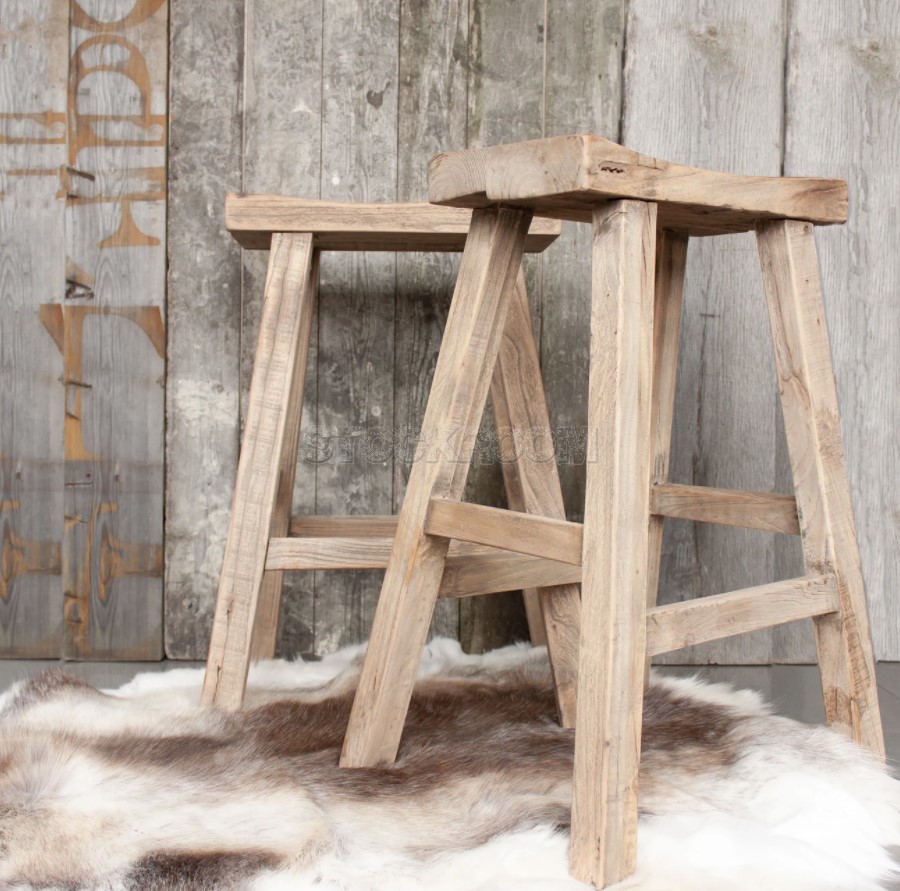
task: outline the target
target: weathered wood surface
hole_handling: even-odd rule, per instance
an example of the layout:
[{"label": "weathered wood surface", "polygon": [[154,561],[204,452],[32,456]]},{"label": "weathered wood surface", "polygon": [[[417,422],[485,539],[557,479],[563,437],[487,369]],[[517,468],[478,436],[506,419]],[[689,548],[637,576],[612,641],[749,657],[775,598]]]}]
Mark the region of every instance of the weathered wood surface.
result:
[{"label": "weathered wood surface", "polygon": [[[636,0],[629,5],[624,116],[622,143],[638,151],[695,166],[753,175],[778,175],[781,169],[783,102],[781,82],[784,66],[784,4],[778,0],[718,0],[675,5],[659,0]],[[775,490],[776,441],[774,419],[777,411],[775,375],[754,237],[744,234],[694,240],[689,244],[670,478],[673,482],[763,492]],[[663,603],[768,583],[776,578],[773,536],[767,533],[676,521],[666,522],[659,602]],[[687,662],[769,662],[773,657],[773,634],[765,632],[691,648],[664,660]],[[784,575],[801,574],[799,563]]]},{"label": "weathered wood surface", "polygon": [[[45,324],[48,319],[58,336],[61,332],[61,303],[65,289],[65,194],[60,194],[59,170],[66,165],[66,95],[68,47],[68,0],[13,0],[0,8],[0,27],[4,50],[0,57],[0,339],[0,621],[0,656],[26,658],[56,658],[62,650],[63,600],[60,575],[63,528],[63,445],[64,391],[59,382],[63,369],[62,351]],[[42,312],[40,305],[54,301],[56,306]]]},{"label": "weathered wood surface", "polygon": [[176,0],[171,3],[169,193],[169,267],[167,289],[168,321],[166,417],[166,654],[173,659],[205,658],[222,561],[237,464],[239,437],[241,327],[240,250],[225,230],[222,209],[226,191],[241,181],[241,51],[243,43],[243,10],[240,4],[202,5]]},{"label": "weathered wood surface", "polygon": [[[854,506],[879,658],[900,658],[896,500],[898,403],[897,219],[891,204],[900,150],[896,126],[898,12],[891,0],[871,0],[859,8],[833,0],[781,2],[632,0],[625,61],[625,1],[396,0],[364,12],[359,4],[257,0],[201,6],[180,0],[113,0],[101,11],[108,22],[133,9],[126,35],[144,13],[171,17],[166,465],[166,645],[170,656],[202,658],[207,644],[237,460],[241,391],[247,389],[266,258],[244,256],[223,230],[226,190],[344,199],[425,200],[426,162],[438,151],[588,131],[666,160],[747,174],[786,175],[845,178],[850,186],[850,223],[818,233]],[[44,647],[60,630],[63,496],[59,385],[66,342],[63,308],[100,306],[85,295],[96,272],[124,306],[126,255],[159,253],[163,247],[105,248],[81,270],[70,266],[70,299],[65,298],[64,240],[75,249],[121,219],[118,204],[70,204],[67,234],[62,233],[60,187],[85,200],[111,184],[68,173],[61,184],[54,176],[4,176],[1,210],[17,227],[3,243],[5,270],[31,267],[31,280],[10,271],[19,307],[56,303],[33,333],[3,317],[3,379],[17,382],[2,402],[2,520],[8,530],[5,570],[14,597],[0,603],[2,646]],[[401,431],[414,436],[421,418],[457,260],[444,254],[359,261],[341,280],[361,296],[337,298],[332,319],[360,306],[374,315],[339,345],[337,325],[324,322],[325,357],[318,358],[319,320],[314,318],[294,511],[397,511],[409,471]],[[791,492],[752,238],[690,246],[672,475],[675,482]],[[583,512],[590,227],[566,222],[562,239],[526,271],[570,520]],[[65,128],[69,3],[9,0],[0,11],[13,76],[0,75],[1,127]],[[662,598],[684,598],[799,575],[800,551],[794,539],[667,520],[662,571]],[[353,596],[371,605],[378,581],[320,596],[342,606],[316,615],[316,577],[300,573],[286,578],[279,651],[309,653],[367,635]],[[317,423],[350,429],[364,424],[353,408],[360,385],[384,412],[364,425],[399,437],[390,468],[368,469],[365,499],[352,491],[353,470],[319,466],[341,455],[338,436],[315,437]],[[86,317],[84,347],[125,380],[162,362],[143,329],[123,318]],[[811,659],[815,652],[808,628],[791,625],[748,639],[695,648],[678,659],[727,662]],[[466,645],[481,649],[525,632],[519,599],[511,596],[461,604]],[[137,569],[148,560],[112,543],[159,546],[138,528],[134,504],[149,518],[159,509],[142,497],[102,516],[114,532],[103,552]],[[4,171],[63,168],[66,144],[2,143]],[[503,504],[499,468],[480,463],[468,493],[479,502]],[[121,423],[110,433],[113,459],[135,458],[140,425]],[[58,98],[26,109],[53,117],[17,120],[26,83]],[[433,629],[459,634],[459,603],[441,601]],[[75,4],[71,23],[78,40],[113,35],[78,28],[97,7]],[[130,202],[136,227],[145,232],[150,209],[161,227],[160,202]],[[159,585],[154,578],[132,574],[109,589],[135,592]],[[70,578],[84,568],[74,524],[68,532]],[[133,469],[119,479],[159,494],[158,470],[139,482]],[[27,52],[7,33],[20,26],[37,35]],[[101,427],[113,422],[112,394],[93,417]],[[348,390],[342,405],[329,394],[320,419],[316,393]],[[340,349],[351,354],[344,379],[335,378]],[[100,473],[91,486],[98,495],[116,481]],[[91,437],[93,405],[85,391],[81,402]],[[26,225],[41,226],[41,244],[25,239]],[[488,462],[492,438],[485,427],[482,462]],[[136,305],[163,306],[160,292]],[[148,413],[142,429],[157,437]]]},{"label": "weathered wood surface", "polygon": [[[853,3],[796,1],[789,20],[784,172],[844,176],[850,187],[850,224],[835,231],[819,230],[816,234],[850,484],[876,654],[879,659],[900,659],[900,547],[900,502],[898,476],[900,469],[900,348],[900,222],[896,199],[900,183],[900,6],[890,2]],[[798,651],[794,638],[776,639],[776,659],[795,658]],[[811,656],[811,648],[800,651],[803,657]]]}]

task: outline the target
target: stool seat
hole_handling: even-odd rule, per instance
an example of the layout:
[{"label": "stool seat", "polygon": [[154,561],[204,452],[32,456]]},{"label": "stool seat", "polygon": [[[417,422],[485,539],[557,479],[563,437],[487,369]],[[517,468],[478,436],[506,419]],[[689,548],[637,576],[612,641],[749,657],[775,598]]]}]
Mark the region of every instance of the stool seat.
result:
[{"label": "stool seat", "polygon": [[848,213],[848,193],[845,181],[832,179],[744,176],[694,168],[643,155],[596,135],[569,135],[439,154],[430,161],[429,198],[434,204],[473,208],[486,207],[498,203],[528,207],[535,215],[590,223],[594,206],[604,200],[625,198],[656,202],[658,208],[657,227],[697,236],[753,230],[759,222],[782,218],[808,221],[820,225],[844,223]]}]

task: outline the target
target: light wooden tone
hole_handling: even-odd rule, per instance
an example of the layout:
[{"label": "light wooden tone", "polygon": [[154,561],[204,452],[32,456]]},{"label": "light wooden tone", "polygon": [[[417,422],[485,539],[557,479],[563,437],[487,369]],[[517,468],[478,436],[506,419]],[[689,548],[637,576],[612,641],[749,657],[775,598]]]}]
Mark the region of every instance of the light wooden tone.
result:
[{"label": "light wooden tone", "polygon": [[872,0],[865,4],[795,0],[790,6],[790,39],[787,45],[787,68],[791,73],[785,90],[784,171],[842,176],[849,182],[852,213],[847,228],[816,231],[842,424],[842,432],[876,659],[900,661],[900,458],[896,449],[900,422],[900,266],[900,219],[896,197],[900,192],[900,129],[897,125],[897,98],[900,93],[900,4],[886,0]]},{"label": "light wooden tone", "polygon": [[[650,412],[651,448],[651,483],[657,486],[668,482],[675,402],[683,291],[688,241],[687,236],[671,232],[658,232],[654,290],[652,380]],[[656,606],[658,595],[663,542],[664,520],[653,508],[653,490],[651,490],[651,515],[649,520],[648,549],[647,608]],[[649,678],[650,660],[648,655],[645,670],[645,680]]]},{"label": "light wooden tone", "polygon": [[289,532],[291,536],[318,536],[322,537],[335,536],[393,536],[397,525],[397,517],[392,515],[374,516],[295,516],[290,519]]},{"label": "light wooden tone", "polygon": [[669,484],[653,485],[650,498],[651,513],[660,517],[669,517],[708,523],[713,523],[794,535],[800,535],[800,530],[795,497],[786,495],[748,492],[707,487]]},{"label": "light wooden tone", "polygon": [[656,205],[630,201],[614,201],[595,210],[593,226],[593,261],[590,377],[589,382],[589,453],[584,531],[582,606],[570,863],[573,877],[603,887],[626,878],[635,868],[638,782],[645,655],[649,509],[652,331],[656,230]]},{"label": "light wooden tone", "polygon": [[692,168],[640,154],[594,134],[556,137],[440,154],[431,161],[429,169],[429,197],[432,202],[462,207],[485,207],[492,203],[519,204],[556,218],[589,221],[592,206],[606,199],[624,198],[658,202],[660,226],[699,235],[746,231],[762,220],[789,217],[825,224],[841,223],[847,220],[847,186],[843,180],[742,176]]},{"label": "light wooden tone", "polygon": [[507,510],[436,498],[431,500],[424,527],[427,534],[509,549],[520,553],[552,559],[581,566],[582,552],[582,528],[580,524]]},{"label": "light wooden tone", "polygon": [[[840,421],[812,225],[796,221],[786,221],[762,225],[758,231],[759,251],[769,312],[784,416],[801,524],[806,573],[834,573],[841,602],[840,628],[834,618],[816,622],[827,721],[884,758],[884,747],[865,594],[840,431]],[[836,646],[838,629],[844,646]]]},{"label": "light wooden tone", "polygon": [[[537,348],[534,339],[524,275],[519,272],[491,385],[491,400],[500,441],[502,467],[509,508],[565,521],[565,511]],[[573,585],[542,589],[527,586],[524,593],[532,644],[546,643],[551,664],[561,722],[564,727],[574,727],[576,708],[576,690],[580,612],[580,590]]]},{"label": "light wooden tone", "polygon": [[[294,493],[304,387],[313,314],[316,302],[320,255],[314,249],[311,268],[309,290],[300,309],[300,331],[298,343],[297,368],[291,383],[292,388],[288,397],[284,442],[282,448],[276,495],[269,531],[271,537],[285,536],[289,530]],[[283,586],[283,573],[279,571],[264,572],[253,622],[249,656],[251,660],[270,659],[275,656],[277,633]]]},{"label": "light wooden tone", "polygon": [[834,576],[814,576],[779,582],[652,608],[647,613],[647,655],[653,656],[702,642],[718,639],[793,621],[835,613],[840,607]]},{"label": "light wooden tone", "polygon": [[394,763],[415,676],[444,569],[448,540],[424,535],[424,520],[432,497],[461,498],[466,479],[455,473],[460,462],[466,466],[471,458],[473,439],[484,405],[522,255],[522,247],[531,217],[527,212],[504,209],[474,213],[420,436],[421,444],[398,522],[393,554],[384,579],[341,758],[345,767],[373,766]]},{"label": "light wooden tone", "polygon": [[[581,567],[540,558],[502,552],[480,555],[475,560],[470,556],[457,556],[450,550],[439,592],[442,598],[468,597],[496,592],[513,591],[531,586],[540,587],[552,587],[576,585],[581,581]],[[565,720],[565,713],[561,713],[561,720]],[[554,680],[558,682],[555,673]]]},{"label": "light wooden tone", "polygon": [[[242,247],[252,250],[267,250],[272,234],[278,232],[308,232],[313,234],[315,248],[326,251],[462,251],[471,219],[471,210],[436,206],[428,203],[369,203],[345,201],[329,201],[273,195],[243,195],[230,193],[226,196],[225,215],[227,228]],[[525,252],[541,252],[556,240],[561,232],[558,221],[540,219],[532,222],[525,244]]]},{"label": "light wooden tone", "polygon": [[231,710],[241,706],[249,661],[252,623],[256,614],[272,520],[283,467],[282,459],[284,444],[290,437],[285,428],[292,415],[291,398],[301,391],[305,363],[298,361],[308,341],[313,302],[312,259],[312,238],[308,235],[275,235],[273,239],[256,363],[225,553],[201,701]]}]

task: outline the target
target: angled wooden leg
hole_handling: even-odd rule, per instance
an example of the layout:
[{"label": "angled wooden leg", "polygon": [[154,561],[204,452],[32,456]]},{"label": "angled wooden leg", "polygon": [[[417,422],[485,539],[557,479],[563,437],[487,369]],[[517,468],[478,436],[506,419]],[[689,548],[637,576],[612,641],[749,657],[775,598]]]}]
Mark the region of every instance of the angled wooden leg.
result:
[{"label": "angled wooden leg", "polygon": [[[565,520],[565,514],[537,348],[534,340],[524,276],[520,270],[491,385],[491,398],[498,430],[501,435],[501,459],[510,509]],[[568,728],[575,727],[578,647],[580,620],[580,589],[578,585],[566,585],[532,590],[531,594],[538,603],[538,616],[532,619],[544,635],[552,668],[561,723]],[[538,644],[534,630],[531,641]]]},{"label": "angled wooden leg", "polygon": [[290,499],[284,474],[287,461],[285,454],[297,440],[287,425],[297,426],[292,419],[291,399],[302,393],[314,293],[312,236],[308,234],[274,234],[272,240],[264,302],[243,439],[201,701],[235,711],[242,703],[250,657],[251,635],[261,589],[268,544],[280,497]]},{"label": "angled wooden leg", "polygon": [[[686,235],[670,231],[659,231],[657,239],[656,269],[654,293],[651,410],[651,486],[668,482],[672,428],[674,414],[684,281],[688,239]],[[647,608],[656,607],[657,601],[664,527],[664,517],[651,514],[649,530],[649,558],[647,584]],[[650,661],[648,657],[644,679],[649,675]]]},{"label": "angled wooden leg", "polygon": [[603,887],[624,879],[635,869],[638,789],[645,657],[648,556],[651,363],[656,204],[621,199],[593,210],[593,257],[587,477],[583,543],[582,607],[570,863],[573,877]]},{"label": "angled wooden leg", "polygon": [[[305,377],[310,335],[310,320],[304,320],[305,330],[301,332],[298,360],[300,367],[294,376],[293,389],[289,397],[288,414],[285,426],[285,437],[274,510],[271,525],[270,537],[282,537],[287,536],[290,522],[298,452]],[[275,653],[283,580],[283,571],[273,570],[264,572],[251,639],[250,660],[271,659]],[[319,262],[319,252],[314,250],[310,280],[309,302],[314,308],[317,297]]]},{"label": "angled wooden leg", "polygon": [[531,216],[529,210],[507,209],[474,211],[425,414],[420,441],[404,499],[343,748],[341,764],[346,767],[367,767],[392,764],[395,760],[412,689],[444,569],[449,539],[426,535],[423,530],[431,497],[461,499],[479,422],[486,400]]},{"label": "angled wooden leg", "polygon": [[819,269],[812,225],[803,221],[780,220],[759,225],[757,236],[774,346],[779,385],[796,494],[807,573],[834,574],[841,604],[841,616],[821,617],[815,623],[827,722],[883,758],[885,753],[867,608],[840,429],[840,420],[822,297]]}]

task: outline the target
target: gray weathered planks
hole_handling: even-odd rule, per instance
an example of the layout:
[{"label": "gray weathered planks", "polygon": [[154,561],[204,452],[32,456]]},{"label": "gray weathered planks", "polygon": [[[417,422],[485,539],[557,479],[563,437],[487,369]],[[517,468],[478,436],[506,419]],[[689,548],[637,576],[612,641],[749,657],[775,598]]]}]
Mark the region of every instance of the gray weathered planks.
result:
[{"label": "gray weathered planks", "polygon": [[[322,0],[305,0],[287,5],[277,0],[245,0],[245,33],[242,174],[239,187],[245,192],[263,192],[310,197],[320,197],[322,85]],[[291,573],[284,575],[277,653],[311,652],[314,647],[314,577],[312,573]],[[301,441],[307,443],[298,456],[293,508],[295,514],[315,513],[316,463],[310,459],[315,444],[318,324],[314,315],[301,420]],[[241,416],[243,424],[258,329],[268,254],[244,251],[241,312]]]},{"label": "gray weathered planks", "polygon": [[[0,21],[4,50],[0,57],[0,339],[0,579],[0,656],[58,658],[62,640],[61,542],[63,535],[63,445],[64,391],[59,382],[64,368],[61,346],[46,327],[46,321],[61,336],[61,302],[65,286],[64,194],[60,194],[59,170],[66,164],[66,95],[68,44],[68,3],[64,0],[13,0],[0,8]],[[56,304],[42,313],[41,304]]]},{"label": "gray weathered planks", "polygon": [[69,26],[70,57],[68,123],[66,243],[68,275],[87,285],[68,289],[64,308],[65,450],[65,525],[61,554],[65,602],[63,655],[69,658],[158,659],[163,655],[163,510],[166,226],[167,68],[168,57],[167,6],[158,0],[136,4],[120,0],[99,11],[72,4]]},{"label": "gray weathered planks", "polygon": [[[316,465],[316,512],[322,514],[391,513],[393,460],[377,433],[394,427],[393,389],[395,258],[392,254],[358,253],[326,256],[322,264],[319,309],[317,431],[326,438],[324,459]],[[378,0],[364,4],[326,4],[322,32],[322,144],[321,197],[367,201],[395,200],[397,185],[397,128],[399,0]],[[327,653],[342,645],[366,640],[381,586],[381,573],[334,572],[317,574],[315,581],[315,653]]]},{"label": "gray weathered planks", "polygon": [[205,655],[218,583],[237,464],[239,433],[241,303],[240,250],[224,229],[224,193],[240,184],[242,115],[241,62],[243,11],[242,4],[199,5],[182,0],[174,0],[171,10],[168,320],[166,510],[166,654],[171,658],[199,658]]},{"label": "gray weathered planks", "polygon": [[[781,162],[783,42],[783,4],[780,0],[671,4],[655,0],[635,0],[629,7],[622,143],[636,150],[699,167],[752,174],[779,175]],[[775,481],[775,416],[777,405],[772,355],[754,239],[750,234],[693,240],[689,246],[670,479],[674,482],[771,492]],[[765,533],[674,521],[666,525],[659,603],[761,584],[773,580],[775,567],[773,537]],[[772,634],[765,632],[731,641],[695,647],[669,658],[687,662],[768,662],[772,656]]]},{"label": "gray weathered planks", "polygon": [[900,171],[900,7],[890,2],[843,3],[833,0],[823,3],[795,0],[791,7],[788,37],[785,173],[815,175],[823,171],[847,179],[850,190],[850,221],[847,227],[816,233],[855,516],[876,652],[879,659],[900,660],[900,625],[898,621],[900,506],[897,477],[900,466],[900,282],[900,218],[897,207]]},{"label": "gray weathered planks", "polygon": [[[466,145],[467,75],[465,52],[468,36],[468,0],[402,0],[400,10],[400,39],[398,92],[398,144],[406,147],[397,157],[397,199],[404,201],[427,200],[427,160],[448,146]],[[451,254],[397,255],[397,274],[394,343],[394,441],[393,512],[399,512],[411,468],[412,448],[421,423],[460,258]],[[458,637],[460,603],[455,597],[438,600],[430,633]]]}]

